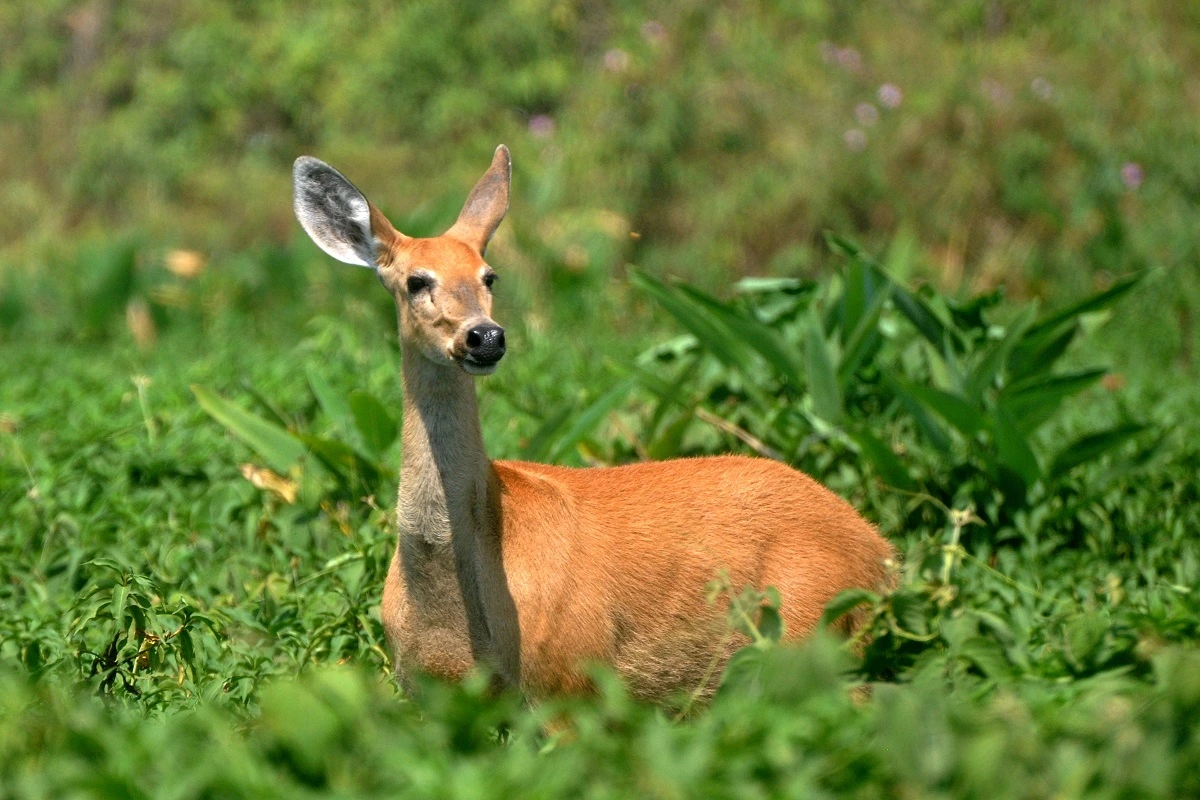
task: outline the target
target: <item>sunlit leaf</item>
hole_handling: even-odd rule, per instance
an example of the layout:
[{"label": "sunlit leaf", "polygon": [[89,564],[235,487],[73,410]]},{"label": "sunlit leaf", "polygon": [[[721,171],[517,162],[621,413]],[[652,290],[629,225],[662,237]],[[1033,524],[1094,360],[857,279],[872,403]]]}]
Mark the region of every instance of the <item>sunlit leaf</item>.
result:
[{"label": "sunlit leaf", "polygon": [[286,472],[303,456],[305,448],[302,443],[286,431],[226,400],[205,387],[192,385],[191,389],[201,408],[264,458],[272,469],[282,473]]},{"label": "sunlit leaf", "polygon": [[739,370],[744,369],[753,352],[747,345],[732,335],[727,328],[714,319],[707,309],[678,290],[663,283],[637,269],[629,269],[630,281],[657,302],[683,326],[696,337],[699,342],[721,361],[728,366]]},{"label": "sunlit leaf", "polygon": [[297,486],[295,482],[287,479],[268,469],[247,463],[239,466],[244,477],[255,487],[272,493],[290,504],[296,501]]},{"label": "sunlit leaf", "polygon": [[746,313],[738,311],[684,284],[679,290],[711,313],[715,320],[726,327],[731,335],[735,336],[755,351],[774,367],[780,377],[794,385],[799,385],[801,357],[778,331],[773,330]]}]

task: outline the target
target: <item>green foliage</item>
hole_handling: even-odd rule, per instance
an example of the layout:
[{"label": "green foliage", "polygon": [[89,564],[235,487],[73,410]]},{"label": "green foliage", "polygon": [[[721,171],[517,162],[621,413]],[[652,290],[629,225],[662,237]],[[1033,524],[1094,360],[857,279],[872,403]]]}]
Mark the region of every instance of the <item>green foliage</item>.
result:
[{"label": "green foliage", "polygon": [[[399,431],[396,422],[378,399],[367,391],[355,390],[345,397],[333,390],[319,372],[309,370],[308,379],[316,400],[341,435],[320,436],[287,430],[276,421],[267,420],[228,401],[206,388],[193,385],[191,389],[201,407],[215,420],[253,449],[271,468],[283,473],[294,473],[305,477],[306,496],[318,501],[324,493],[322,486],[331,475],[342,492],[378,493],[385,487],[387,470],[379,460],[398,439]],[[278,417],[273,404],[260,397],[261,404]],[[306,469],[298,463],[305,454],[313,456]],[[346,435],[352,430],[359,444]]]},{"label": "green foliage", "polygon": [[[947,507],[971,507],[1001,530],[1014,516],[1058,491],[1072,470],[1110,455],[1148,430],[1146,426],[1127,419],[1056,447],[1037,434],[1056,418],[1066,402],[1100,381],[1105,369],[1058,369],[1072,342],[1089,334],[1085,319],[1108,310],[1143,279],[1132,276],[1045,318],[1036,317],[1036,304],[1023,308],[1005,325],[991,320],[987,312],[1001,301],[997,293],[957,300],[928,288],[917,293],[897,283],[888,270],[847,240],[833,237],[830,244],[845,256],[839,280],[802,293],[799,284],[747,285],[736,300],[726,304],[685,285],[669,286],[639,271],[631,280],[690,332],[690,337],[648,353],[660,372],[682,361],[681,373],[702,375],[684,392],[660,393],[661,378],[644,379],[641,384],[655,399],[651,419],[706,405],[775,453],[809,466],[825,451],[848,465],[865,462],[886,486],[909,493],[920,492]],[[1117,463],[1127,466],[1148,456],[1152,445]],[[947,449],[955,455],[955,469],[944,469]],[[716,449],[729,445],[727,440],[707,446]],[[885,431],[892,444],[879,439]]]},{"label": "green foliage", "polygon": [[[1194,790],[1196,641],[1200,636],[1196,437],[1170,434],[1171,425],[1196,418],[1195,394],[1176,384],[1153,400],[1102,391],[1066,345],[1084,343],[1128,284],[1046,315],[987,296],[957,299],[896,281],[895,248],[882,266],[839,239],[841,272],[829,281],[745,279],[731,301],[634,271],[634,288],[689,332],[638,355],[600,314],[578,318],[571,338],[600,348],[583,354],[530,325],[499,296],[513,351],[495,376],[480,383],[484,427],[493,455],[588,463],[744,449],[796,461],[879,521],[904,554],[893,590],[846,592],[827,607],[824,629],[849,612],[866,622],[862,638],[845,645],[822,633],[801,650],[783,645],[777,595],[718,582],[711,589],[730,602],[730,631],[750,642],[728,665],[710,707],[699,705],[700,687],[669,714],[635,704],[610,674],[597,673],[598,697],[532,705],[488,696],[484,677],[457,688],[428,683],[415,699],[396,696],[378,615],[379,592],[395,544],[392,505],[399,395],[395,344],[383,309],[329,295],[326,316],[268,301],[256,315],[184,304],[166,308],[156,346],[142,351],[116,337],[109,359],[94,358],[95,333],[4,348],[8,369],[0,397],[0,597],[0,784],[10,796],[212,794],[266,796],[807,794],[1106,795],[1176,796]],[[1000,430],[1025,442],[1042,471],[1022,492],[1002,485]],[[200,277],[204,291],[243,292],[231,278]],[[821,369],[826,400],[813,397],[812,364]]]}]

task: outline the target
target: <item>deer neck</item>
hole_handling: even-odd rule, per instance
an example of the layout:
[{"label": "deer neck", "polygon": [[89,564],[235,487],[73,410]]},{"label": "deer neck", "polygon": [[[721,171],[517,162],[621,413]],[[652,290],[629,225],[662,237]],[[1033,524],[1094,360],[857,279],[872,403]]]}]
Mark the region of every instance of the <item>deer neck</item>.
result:
[{"label": "deer neck", "polygon": [[500,546],[499,487],[484,449],[473,380],[458,367],[437,365],[409,346],[402,344],[402,373],[404,388],[403,452],[401,465],[398,510],[399,533],[398,556],[417,630],[450,632],[457,645],[435,638],[432,649],[457,647],[476,662],[487,662],[508,685],[520,684],[520,636],[515,605],[507,587]]},{"label": "deer neck", "polygon": [[490,466],[483,443],[473,379],[456,366],[436,364],[423,356],[417,349],[405,344],[402,348],[402,376],[404,388],[403,450],[400,474],[398,517],[401,541],[407,537],[431,545],[455,545],[455,549],[473,549],[474,540],[482,532],[478,527],[488,519]]}]

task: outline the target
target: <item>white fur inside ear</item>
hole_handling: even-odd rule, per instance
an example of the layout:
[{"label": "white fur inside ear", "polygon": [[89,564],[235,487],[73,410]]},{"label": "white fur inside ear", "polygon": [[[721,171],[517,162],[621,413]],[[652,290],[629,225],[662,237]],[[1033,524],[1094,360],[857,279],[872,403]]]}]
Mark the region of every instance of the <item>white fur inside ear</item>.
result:
[{"label": "white fur inside ear", "polygon": [[297,218],[314,243],[329,255],[342,262],[372,268],[376,266],[377,241],[371,230],[370,211],[366,198],[353,184],[336,170],[318,159],[305,156],[297,159],[293,168],[294,188],[294,210]]}]

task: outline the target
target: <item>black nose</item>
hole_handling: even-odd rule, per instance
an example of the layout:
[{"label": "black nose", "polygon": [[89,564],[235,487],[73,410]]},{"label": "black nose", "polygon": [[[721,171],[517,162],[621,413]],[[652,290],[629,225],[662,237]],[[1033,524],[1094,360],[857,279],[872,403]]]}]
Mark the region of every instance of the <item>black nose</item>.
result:
[{"label": "black nose", "polygon": [[502,358],[506,351],[504,329],[494,323],[483,323],[469,330],[466,337],[467,355],[473,361],[486,365],[494,364]]}]

